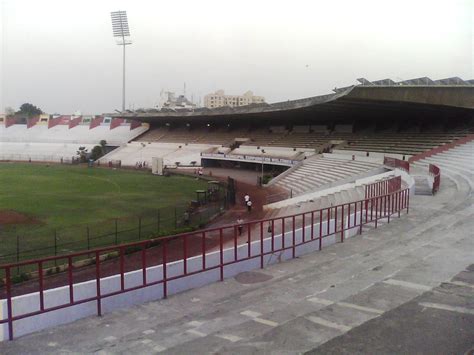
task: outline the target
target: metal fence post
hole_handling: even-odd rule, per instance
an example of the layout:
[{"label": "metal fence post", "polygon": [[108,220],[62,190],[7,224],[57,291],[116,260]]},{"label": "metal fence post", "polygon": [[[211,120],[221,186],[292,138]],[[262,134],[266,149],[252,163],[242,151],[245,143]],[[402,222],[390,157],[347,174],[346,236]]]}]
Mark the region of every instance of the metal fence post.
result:
[{"label": "metal fence post", "polygon": [[160,231],[160,210],[158,210],[157,213],[157,233],[161,232]]},{"label": "metal fence post", "polygon": [[175,230],[177,227],[177,214],[176,205],[174,208],[174,214],[175,226]]},{"label": "metal fence post", "polygon": [[141,216],[139,216],[138,219],[138,238],[140,241],[141,237]]},{"label": "metal fence post", "polygon": [[[16,262],[19,263],[20,259],[20,246],[19,235],[17,235],[16,240]],[[17,266],[17,274],[19,274],[19,266]]]},{"label": "metal fence post", "polygon": [[[55,228],[54,233],[54,255],[57,256],[57,231]],[[57,266],[57,259],[55,259],[54,262],[55,266]]]},{"label": "metal fence post", "polygon": [[118,222],[116,218],[115,220],[115,245],[119,244],[118,243]]}]

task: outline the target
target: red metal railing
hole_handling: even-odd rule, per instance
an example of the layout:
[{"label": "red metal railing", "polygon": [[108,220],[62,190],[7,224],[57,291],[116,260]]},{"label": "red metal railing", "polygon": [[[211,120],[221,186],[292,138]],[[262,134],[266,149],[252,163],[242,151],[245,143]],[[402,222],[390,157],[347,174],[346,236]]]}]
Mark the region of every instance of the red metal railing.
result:
[{"label": "red metal railing", "polygon": [[401,176],[396,176],[389,179],[384,180],[375,182],[371,184],[365,185],[365,199],[366,199],[382,195],[390,194],[397,191],[401,189]]},{"label": "red metal railing", "polygon": [[395,168],[398,168],[408,172],[410,171],[410,165],[408,161],[401,160],[396,158],[386,157],[385,155],[384,160],[384,165]]},{"label": "red metal railing", "polygon": [[433,176],[434,179],[432,189],[433,194],[434,194],[439,191],[440,183],[440,175],[441,175],[439,167],[433,164],[429,164],[429,172],[431,176]]},{"label": "red metal railing", "polygon": [[[9,339],[13,339],[14,322],[41,314],[89,302],[96,302],[97,314],[102,315],[102,300],[117,295],[160,284],[162,285],[163,297],[167,298],[169,282],[182,278],[212,270],[220,270],[220,281],[224,280],[226,266],[247,260],[259,259],[261,268],[264,268],[264,258],[278,252],[290,250],[293,259],[296,255],[296,248],[307,243],[320,243],[315,245],[316,249],[322,250],[324,238],[334,235],[336,241],[344,242],[346,231],[355,229],[360,235],[365,224],[374,223],[377,228],[379,220],[387,218],[388,224],[392,215],[397,213],[399,218],[402,210],[409,210],[409,188],[390,193],[340,205],[288,216],[249,222],[239,225],[231,225],[155,239],[97,249],[65,255],[1,265],[0,270],[4,272],[5,282],[3,293],[7,304],[7,317],[0,320],[0,324],[8,324]],[[12,269],[27,267],[34,271],[35,279],[27,281],[27,293],[37,292],[39,300],[37,309],[26,313],[14,312]],[[46,272],[46,266],[52,263],[60,263],[63,259],[62,272],[55,276],[60,278],[68,293],[67,301],[60,305],[48,306],[45,300],[45,290],[59,287],[50,278]],[[78,295],[74,288],[84,279],[74,273],[87,268],[95,285],[95,295]],[[104,276],[120,276],[120,288],[112,292],[105,292]],[[125,278],[127,272],[141,270],[141,283],[126,287]],[[147,274],[151,266],[161,266],[161,277],[153,279]],[[168,274],[169,263],[179,259],[183,267]],[[74,266],[76,261],[88,257],[92,260],[92,265],[79,267]],[[219,254],[218,262],[208,261],[210,250]],[[190,259],[197,255],[201,260],[196,270],[196,264],[190,264]],[[260,243],[260,248],[251,248],[254,242]],[[105,258],[112,253],[114,258]],[[135,263],[130,267],[133,259]]]},{"label": "red metal railing", "polygon": [[410,163],[413,162],[426,158],[439,153],[446,151],[455,147],[458,145],[464,144],[474,140],[474,134],[470,134],[460,139],[454,141],[450,143],[437,147],[430,150],[414,156],[410,157],[409,160]]}]

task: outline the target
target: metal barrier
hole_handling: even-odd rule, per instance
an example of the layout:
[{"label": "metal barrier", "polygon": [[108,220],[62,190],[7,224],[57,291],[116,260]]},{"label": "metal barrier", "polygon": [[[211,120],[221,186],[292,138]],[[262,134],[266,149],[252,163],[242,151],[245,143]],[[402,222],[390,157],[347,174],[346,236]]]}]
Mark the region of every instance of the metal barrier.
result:
[{"label": "metal barrier", "polygon": [[402,160],[396,158],[388,157],[384,156],[384,165],[394,168],[398,168],[403,170],[409,173],[410,169],[410,164],[408,161]]},{"label": "metal barrier", "polygon": [[440,183],[440,175],[441,175],[439,167],[433,164],[429,164],[429,172],[432,177],[433,175],[434,181],[433,179],[432,193],[434,194],[439,191]]},{"label": "metal barrier", "polygon": [[[238,225],[231,225],[172,236],[103,248],[72,254],[1,265],[0,270],[5,273],[4,288],[0,289],[7,304],[7,317],[0,320],[0,324],[8,324],[9,340],[13,339],[13,325],[16,321],[49,312],[89,302],[96,302],[97,314],[102,315],[102,299],[160,284],[163,289],[163,297],[167,298],[169,282],[182,278],[216,269],[220,271],[220,281],[224,280],[227,266],[247,260],[260,259],[260,267],[264,269],[264,257],[278,252],[291,251],[291,255],[295,259],[297,247],[309,243],[319,243],[319,250],[322,249],[324,238],[334,235],[335,241],[344,242],[345,232],[354,229],[361,234],[364,225],[373,223],[377,229],[378,221],[385,218],[389,224],[392,215],[401,213],[403,209],[409,210],[409,188],[391,193],[314,211],[287,216],[249,222]],[[28,266],[35,270],[36,279],[28,281],[27,293],[38,292],[38,307],[36,311],[13,315],[12,269],[22,266]],[[46,266],[61,260],[65,261],[62,271],[57,277],[62,277],[62,284],[66,287],[68,295],[66,303],[47,307],[45,300],[45,290],[57,287],[51,280],[47,280],[51,287],[45,287],[45,274]],[[75,267],[75,258],[92,255],[89,270],[92,275],[90,279],[95,282],[95,295],[78,299],[81,295],[75,293],[74,286],[81,282],[79,275],[73,275],[79,267]],[[120,287],[116,291],[105,293],[101,287],[105,276],[120,275]],[[141,271],[141,282],[131,287],[125,287],[125,274],[129,271]],[[161,278],[151,281],[147,276],[147,268],[158,265],[162,268]],[[175,260],[181,260],[183,267],[176,275],[167,275],[167,268]],[[218,262],[212,266],[206,263],[206,253],[213,248],[219,256]],[[190,270],[188,263],[193,256],[199,256],[201,262],[197,270]],[[224,262],[224,247],[226,252],[233,252],[233,259]],[[260,243],[258,248],[252,249],[251,242]],[[37,281],[37,289],[32,290],[32,281]],[[245,252],[243,257],[238,257],[243,247]],[[130,263],[134,259],[135,265],[130,269]],[[264,249],[264,239],[268,244]],[[299,234],[296,239],[297,230]]]},{"label": "metal barrier", "polygon": [[371,184],[365,185],[365,199],[370,198],[382,195],[390,194],[401,189],[401,176],[397,176],[392,178],[376,182]]}]

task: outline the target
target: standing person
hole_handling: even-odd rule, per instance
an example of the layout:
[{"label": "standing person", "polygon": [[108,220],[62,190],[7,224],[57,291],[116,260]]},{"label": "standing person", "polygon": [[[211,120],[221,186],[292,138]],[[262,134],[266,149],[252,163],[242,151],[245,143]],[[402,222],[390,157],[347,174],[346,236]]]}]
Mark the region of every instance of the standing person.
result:
[{"label": "standing person", "polygon": [[243,222],[244,222],[241,216],[240,215],[237,219],[237,225],[238,225],[237,227],[239,236],[241,236],[243,229]]},{"label": "standing person", "polygon": [[244,197],[244,203],[246,206],[249,200],[250,202],[250,197],[247,192]]},{"label": "standing person", "polygon": [[189,226],[190,215],[188,211],[186,210],[184,213],[183,217],[184,221],[184,225],[187,226]]},{"label": "standing person", "polygon": [[250,213],[252,208],[252,204],[251,200],[248,200],[247,203],[246,202],[248,212]]}]

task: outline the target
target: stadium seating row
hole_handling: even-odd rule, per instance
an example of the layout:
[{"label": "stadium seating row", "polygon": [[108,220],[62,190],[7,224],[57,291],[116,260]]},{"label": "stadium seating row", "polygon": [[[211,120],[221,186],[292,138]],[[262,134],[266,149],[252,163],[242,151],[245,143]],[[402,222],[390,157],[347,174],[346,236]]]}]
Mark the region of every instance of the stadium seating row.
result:
[{"label": "stadium seating row", "polygon": [[320,130],[308,131],[310,126],[298,126],[290,132],[278,126],[271,129],[238,129],[234,130],[218,129],[214,130],[206,129],[192,129],[186,128],[170,129],[165,127],[155,128],[138,138],[138,141],[149,142],[202,143],[230,146],[237,140],[244,146],[306,148],[320,151],[328,147],[335,147],[346,150],[376,152],[388,152],[407,155],[414,155],[465,136],[468,132],[456,131],[447,133],[438,131],[428,132],[411,132],[351,133],[347,127],[343,127],[338,131],[331,132]]},{"label": "stadium seating row", "polygon": [[98,144],[101,140],[105,140],[109,145],[119,145],[127,142],[145,132],[148,128],[143,126],[130,130],[130,125],[122,125],[110,130],[110,125],[103,124],[91,129],[90,130],[89,125],[80,125],[70,128],[66,125],[59,125],[49,128],[45,125],[36,125],[30,128],[23,124],[15,124],[7,128],[3,125],[0,125],[0,142],[31,142],[56,143]]},{"label": "stadium seating row", "polygon": [[304,160],[301,166],[295,168],[291,171],[283,176],[275,182],[275,185],[287,190],[291,190],[292,195],[295,196],[327,186],[333,183],[364,174],[369,174],[371,170],[380,169],[380,164],[369,162],[347,160],[337,159],[333,159],[317,155]]}]

